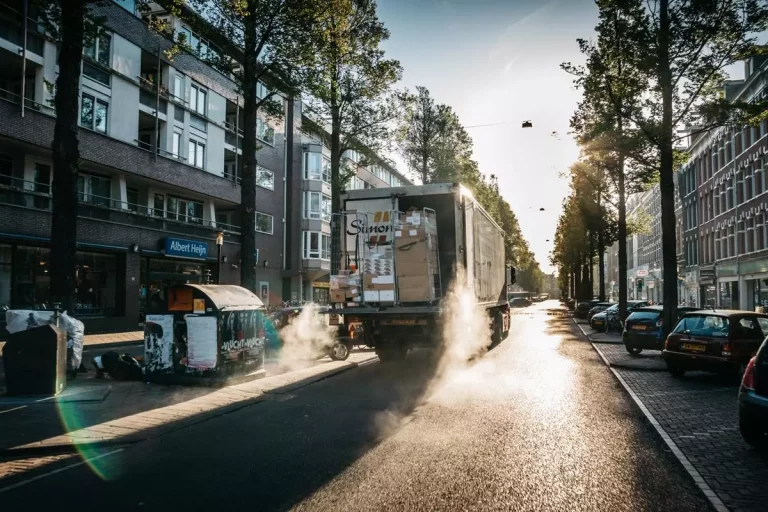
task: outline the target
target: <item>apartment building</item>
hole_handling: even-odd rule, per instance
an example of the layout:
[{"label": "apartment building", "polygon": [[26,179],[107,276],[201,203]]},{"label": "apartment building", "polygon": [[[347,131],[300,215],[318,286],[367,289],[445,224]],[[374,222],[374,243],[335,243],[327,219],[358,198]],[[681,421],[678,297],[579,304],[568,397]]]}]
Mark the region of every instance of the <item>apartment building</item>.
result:
[{"label": "apartment building", "polygon": [[[302,172],[300,178],[293,181],[288,201],[290,205],[289,218],[288,230],[290,234],[287,241],[290,258],[288,272],[292,272],[290,289],[285,289],[284,296],[289,296],[294,300],[306,300],[323,304],[328,302],[330,286],[332,233],[330,170],[330,134],[326,126],[308,110],[302,117]],[[346,185],[346,189],[357,189],[391,187],[410,185],[408,178],[383,159],[364,157],[361,153],[351,150],[342,154],[342,167],[353,169],[355,173]]]},{"label": "apartment building", "polygon": [[[177,18],[159,10],[152,15],[165,17],[170,30],[162,35],[152,31],[134,9],[133,2],[123,0],[96,5],[96,14],[104,18],[103,29],[83,53],[79,106],[81,173],[78,179],[78,215],[77,316],[85,321],[89,332],[135,329],[151,296],[173,283],[215,281],[239,283],[240,231],[236,207],[240,200],[238,172],[242,155],[241,100],[231,77],[207,65],[200,57],[219,50],[215,41],[202,40]],[[27,21],[26,49],[22,0],[4,0],[0,7],[0,268],[0,308],[49,308],[49,285],[52,163],[51,154],[55,112],[52,107],[52,88],[58,73],[56,45],[50,40],[31,5]],[[302,171],[301,102],[277,96],[286,114],[280,119],[258,119],[257,274],[259,293],[267,304],[283,301],[286,261],[286,180]],[[193,50],[170,57],[165,53],[179,33],[184,33]],[[269,84],[258,83],[258,94],[268,94]],[[222,240],[219,276],[217,237]]]},{"label": "apartment building", "polygon": [[[766,213],[768,202],[766,175],[768,171],[768,121],[764,121],[757,126],[723,127],[700,135],[692,141],[689,159],[678,172],[686,184],[683,207],[686,224],[686,287],[689,277],[698,277],[699,305],[716,305],[721,308],[750,309],[768,306],[768,227]],[[768,99],[768,56],[749,58],[745,63],[745,80],[729,81],[725,86],[726,99],[750,102]]]}]

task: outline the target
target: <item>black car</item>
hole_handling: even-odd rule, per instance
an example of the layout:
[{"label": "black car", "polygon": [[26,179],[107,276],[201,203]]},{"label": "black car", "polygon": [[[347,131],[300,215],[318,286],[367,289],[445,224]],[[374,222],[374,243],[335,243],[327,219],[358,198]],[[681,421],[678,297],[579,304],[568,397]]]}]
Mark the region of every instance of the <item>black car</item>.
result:
[{"label": "black car", "polygon": [[751,358],[743,375],[738,397],[739,411],[739,426],[742,437],[750,445],[764,449],[768,444],[766,437],[768,433],[768,345],[765,339],[761,345],[755,356]]},{"label": "black car", "polygon": [[612,302],[599,302],[591,308],[588,313],[587,320],[589,321],[596,314],[606,310],[615,304]]},{"label": "black car", "polygon": [[[663,350],[665,340],[663,330],[663,306],[657,305],[635,307],[627,317],[622,335],[622,340],[627,351],[633,355],[639,354],[643,349],[652,350]],[[677,310],[677,319],[681,318],[685,313],[698,310],[700,308],[679,306]]]},{"label": "black car", "polygon": [[578,318],[586,319],[590,310],[597,304],[601,301],[595,299],[591,300],[583,301],[579,301],[575,311],[574,316]]},{"label": "black car", "polygon": [[510,302],[510,307],[515,308],[522,308],[527,307],[531,305],[531,303],[528,299],[521,297],[514,297]]}]

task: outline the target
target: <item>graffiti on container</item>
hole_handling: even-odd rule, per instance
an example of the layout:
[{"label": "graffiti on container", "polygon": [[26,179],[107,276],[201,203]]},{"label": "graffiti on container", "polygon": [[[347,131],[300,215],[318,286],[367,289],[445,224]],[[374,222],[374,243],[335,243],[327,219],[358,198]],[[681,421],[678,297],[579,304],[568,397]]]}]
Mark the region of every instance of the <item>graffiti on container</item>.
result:
[{"label": "graffiti on container", "polygon": [[222,314],[221,347],[220,352],[224,360],[253,360],[263,358],[266,340],[263,327],[263,320],[264,312],[259,310],[244,310],[242,311],[227,311]]}]

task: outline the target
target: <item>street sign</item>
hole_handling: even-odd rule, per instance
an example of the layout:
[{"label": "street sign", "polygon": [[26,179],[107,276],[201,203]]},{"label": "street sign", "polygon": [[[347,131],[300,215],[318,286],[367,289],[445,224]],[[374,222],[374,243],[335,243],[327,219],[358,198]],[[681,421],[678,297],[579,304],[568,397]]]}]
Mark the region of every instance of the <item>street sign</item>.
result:
[{"label": "street sign", "polygon": [[649,281],[648,284],[648,288],[652,288],[651,289],[655,287],[655,281]]},{"label": "street sign", "polygon": [[649,273],[648,270],[644,269],[640,269],[636,271],[636,276],[639,277],[644,277],[648,276]]}]

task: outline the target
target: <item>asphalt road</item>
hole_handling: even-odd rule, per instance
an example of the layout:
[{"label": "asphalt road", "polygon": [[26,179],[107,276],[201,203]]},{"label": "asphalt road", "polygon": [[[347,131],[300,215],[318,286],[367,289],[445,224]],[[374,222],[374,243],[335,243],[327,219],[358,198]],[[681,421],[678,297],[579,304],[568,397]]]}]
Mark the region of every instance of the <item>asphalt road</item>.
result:
[{"label": "asphalt road", "polygon": [[0,498],[8,510],[63,506],[153,510],[211,509],[254,510],[498,510],[703,511],[710,507],[678,462],[667,451],[588,343],[579,340],[570,319],[544,314],[552,302],[526,309],[513,317],[512,336],[477,362],[436,377],[438,361],[430,352],[411,353],[405,362],[363,366],[288,394],[137,445],[3,493]]}]

